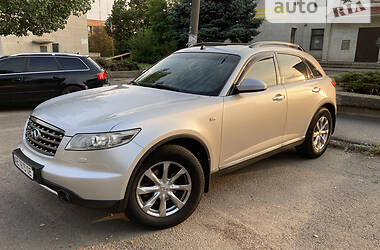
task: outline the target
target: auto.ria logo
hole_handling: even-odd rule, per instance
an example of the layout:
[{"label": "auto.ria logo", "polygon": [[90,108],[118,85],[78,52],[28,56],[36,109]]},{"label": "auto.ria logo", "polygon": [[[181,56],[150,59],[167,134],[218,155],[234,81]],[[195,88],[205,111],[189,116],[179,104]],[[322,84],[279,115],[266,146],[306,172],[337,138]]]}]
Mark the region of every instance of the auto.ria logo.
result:
[{"label": "auto.ria logo", "polygon": [[265,17],[269,22],[276,23],[371,23],[371,5],[370,0],[295,0],[265,0]]}]

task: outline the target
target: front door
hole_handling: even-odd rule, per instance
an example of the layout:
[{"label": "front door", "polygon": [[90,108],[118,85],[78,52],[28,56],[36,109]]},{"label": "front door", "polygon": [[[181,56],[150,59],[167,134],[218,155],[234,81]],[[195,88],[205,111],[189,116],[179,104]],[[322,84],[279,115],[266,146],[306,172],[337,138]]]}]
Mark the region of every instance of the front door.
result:
[{"label": "front door", "polygon": [[359,29],[358,38],[356,52],[355,62],[377,62],[379,58],[379,48],[376,41],[380,41],[380,28],[361,28]]},{"label": "front door", "polygon": [[267,91],[248,93],[241,93],[225,97],[224,101],[223,124],[222,134],[221,157],[220,165],[224,168],[229,167],[247,160],[276,147],[279,147],[283,141],[284,126],[286,119],[287,102],[286,93],[284,87],[278,84],[277,73],[273,53],[265,53],[265,55],[259,55],[254,58],[246,68],[240,81],[246,78],[254,78],[264,81],[268,86]]}]

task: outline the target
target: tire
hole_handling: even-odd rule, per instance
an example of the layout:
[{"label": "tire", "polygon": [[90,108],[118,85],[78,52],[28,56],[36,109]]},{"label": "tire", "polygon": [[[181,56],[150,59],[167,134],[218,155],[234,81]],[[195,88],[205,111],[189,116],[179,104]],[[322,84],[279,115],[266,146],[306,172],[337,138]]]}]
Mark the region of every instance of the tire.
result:
[{"label": "tire", "polygon": [[78,86],[69,86],[65,88],[64,89],[61,94],[63,95],[76,92],[83,90],[84,89]]},{"label": "tire", "polygon": [[[196,157],[188,150],[182,146],[174,145],[166,145],[159,148],[150,155],[136,172],[133,176],[132,182],[128,189],[128,204],[126,212],[127,216],[133,221],[151,228],[160,229],[172,227],[186,220],[196,209],[203,193],[205,184],[203,171],[201,165]],[[164,169],[167,165],[168,172],[166,181],[164,175]],[[150,170],[159,180],[152,177]],[[145,193],[147,187],[155,190],[150,190]],[[172,188],[181,186],[181,190]],[[166,201],[161,203],[161,198]],[[159,184],[160,182],[169,184]],[[146,174],[151,176],[149,179]],[[145,211],[142,209],[145,205]],[[178,204],[178,200],[182,202]],[[173,195],[178,199],[176,200]]]},{"label": "tire", "polygon": [[[332,118],[331,114],[328,109],[324,108],[320,108],[313,118],[310,124],[306,135],[305,140],[302,145],[301,145],[296,148],[298,153],[305,157],[313,159],[313,158],[317,158],[324,154],[329,144],[332,131],[333,127]],[[321,126],[323,128],[318,130]],[[327,121],[327,126],[325,125]]]}]

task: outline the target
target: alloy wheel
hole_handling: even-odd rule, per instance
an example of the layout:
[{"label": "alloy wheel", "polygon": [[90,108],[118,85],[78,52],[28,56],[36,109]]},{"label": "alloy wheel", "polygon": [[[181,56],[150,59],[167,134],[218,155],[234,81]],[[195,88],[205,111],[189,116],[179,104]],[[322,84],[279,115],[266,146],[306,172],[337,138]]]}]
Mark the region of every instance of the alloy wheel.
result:
[{"label": "alloy wheel", "polygon": [[313,147],[316,152],[320,152],[321,151],[326,147],[328,140],[330,129],[329,121],[327,117],[323,116],[317,121],[317,122],[313,131],[313,138],[312,136]]},{"label": "alloy wheel", "polygon": [[185,167],[175,162],[169,161],[165,161],[156,164],[147,169],[141,177],[136,188],[136,196],[138,204],[143,211],[148,214],[155,217],[164,217],[172,215],[179,211],[184,206],[188,200],[192,189],[191,177]]}]

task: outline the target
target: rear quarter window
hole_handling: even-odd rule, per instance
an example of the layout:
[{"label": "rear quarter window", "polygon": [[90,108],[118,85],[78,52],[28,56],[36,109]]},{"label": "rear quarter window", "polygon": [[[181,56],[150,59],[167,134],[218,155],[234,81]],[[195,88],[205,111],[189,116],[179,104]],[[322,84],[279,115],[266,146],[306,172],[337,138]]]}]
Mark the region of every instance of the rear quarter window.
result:
[{"label": "rear quarter window", "polygon": [[318,78],[322,77],[322,74],[310,61],[306,60],[306,62],[312,73],[313,77],[314,78]]},{"label": "rear quarter window", "polygon": [[87,70],[88,68],[80,59],[76,58],[57,57],[56,57],[61,69],[64,70]]}]

